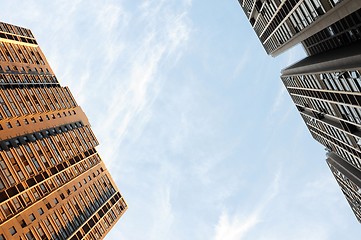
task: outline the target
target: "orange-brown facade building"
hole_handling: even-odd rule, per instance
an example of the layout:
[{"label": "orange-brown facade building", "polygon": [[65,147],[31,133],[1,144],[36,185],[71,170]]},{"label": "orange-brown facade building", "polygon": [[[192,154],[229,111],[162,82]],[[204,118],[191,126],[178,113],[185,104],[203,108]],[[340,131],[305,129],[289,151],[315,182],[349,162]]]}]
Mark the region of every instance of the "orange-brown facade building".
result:
[{"label": "orange-brown facade building", "polygon": [[19,239],[102,239],[127,209],[127,205],[111,177],[95,148],[99,144],[90,127],[88,119],[76,102],[68,88],[60,86],[58,81],[30,30],[4,23],[0,23],[0,240]]}]

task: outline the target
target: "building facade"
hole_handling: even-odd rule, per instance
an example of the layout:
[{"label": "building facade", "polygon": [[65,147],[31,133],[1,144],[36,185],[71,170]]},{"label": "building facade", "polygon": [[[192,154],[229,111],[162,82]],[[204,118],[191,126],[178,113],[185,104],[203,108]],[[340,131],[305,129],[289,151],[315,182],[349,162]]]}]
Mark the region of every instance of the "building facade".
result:
[{"label": "building facade", "polygon": [[281,78],[298,110],[306,124],[313,137],[330,151],[334,152],[356,168],[361,171],[361,81],[361,44],[357,43],[339,49],[322,54],[308,57],[297,63],[283,70]]},{"label": "building facade", "polygon": [[[318,33],[325,29],[334,23],[348,16],[361,7],[361,1],[357,0],[238,0],[249,21],[266,51],[270,55],[275,56]],[[323,41],[318,36],[315,41]],[[320,35],[322,38],[327,36]]]},{"label": "building facade", "polygon": [[89,121],[67,87],[61,86],[30,30],[5,23],[0,23],[0,240],[19,239],[102,239],[127,209],[127,205],[97,152],[95,148],[98,143],[90,127]]},{"label": "building facade", "polygon": [[[361,43],[357,42],[350,45],[325,52],[321,54],[310,56],[299,62],[283,70],[281,78],[305,123],[314,139],[323,144],[328,152],[332,154],[333,158],[344,162],[344,165],[348,165],[361,175]],[[349,181],[340,182],[340,178],[337,174],[337,165],[330,166],[330,161],[328,157],[328,164],[358,220],[360,221],[360,209],[353,203],[361,199],[361,191],[355,190],[351,196],[345,187],[347,186],[351,189],[354,189],[354,184],[346,185]],[[351,200],[350,196],[356,199]],[[357,181],[357,186],[361,186]]]},{"label": "building facade", "polygon": [[308,56],[304,59],[282,70],[281,78],[300,114],[314,139],[324,145],[328,153],[327,162],[351,207],[357,219],[361,222],[361,192],[360,188],[361,164],[361,0],[239,0],[240,4],[266,51],[270,55],[275,56],[301,42]]},{"label": "building facade", "polygon": [[329,167],[341,189],[347,200],[358,221],[361,223],[361,200],[360,196],[361,190],[361,172],[346,162],[341,158],[337,155],[331,152],[327,154],[327,162]]}]

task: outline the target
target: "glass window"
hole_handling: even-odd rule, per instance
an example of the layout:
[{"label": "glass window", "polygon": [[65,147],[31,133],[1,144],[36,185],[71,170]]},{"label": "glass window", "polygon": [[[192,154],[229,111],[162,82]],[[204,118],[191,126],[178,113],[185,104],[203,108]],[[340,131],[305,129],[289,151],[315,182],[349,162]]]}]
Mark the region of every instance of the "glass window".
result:
[{"label": "glass window", "polygon": [[42,215],[44,214],[44,212],[42,208],[39,208],[38,211],[39,214]]},{"label": "glass window", "polygon": [[14,227],[11,227],[10,229],[9,227],[9,231],[11,235],[15,235],[17,232],[15,228]]},{"label": "glass window", "polygon": [[29,217],[30,221],[34,221],[36,219],[34,215],[35,214],[30,214]]}]

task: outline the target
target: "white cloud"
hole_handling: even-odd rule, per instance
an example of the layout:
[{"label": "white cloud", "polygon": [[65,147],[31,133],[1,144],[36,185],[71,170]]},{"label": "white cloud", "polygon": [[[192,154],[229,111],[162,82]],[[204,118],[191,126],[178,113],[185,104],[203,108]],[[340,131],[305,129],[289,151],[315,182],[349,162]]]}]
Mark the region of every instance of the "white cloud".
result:
[{"label": "white cloud", "polygon": [[[110,162],[115,153],[116,146],[120,144],[128,132],[132,131],[133,140],[141,134],[143,128],[151,116],[151,107],[154,100],[161,90],[162,82],[167,71],[177,62],[188,42],[191,29],[191,25],[188,19],[186,9],[178,11],[171,10],[168,6],[167,2],[147,1],[141,6],[141,14],[137,16],[133,16],[129,20],[129,27],[136,22],[144,25],[144,31],[132,42],[128,44],[125,55],[132,57],[127,61],[122,61],[126,66],[124,72],[120,72],[121,76],[107,76],[113,81],[119,81],[115,88],[111,89],[107,88],[108,93],[105,93],[111,104],[104,110],[105,116],[102,126],[114,126],[113,130],[115,134],[109,137],[103,144],[107,156],[105,158]],[[137,124],[137,129],[133,128],[135,121]],[[167,64],[165,68],[165,61]]]},{"label": "white cloud", "polygon": [[265,209],[277,195],[279,191],[279,188],[281,172],[280,169],[274,177],[272,183],[265,193],[262,200],[249,214],[245,216],[241,214],[236,213],[230,216],[227,212],[223,211],[220,217],[217,225],[215,229],[215,236],[214,240],[238,240],[242,239],[254,229],[262,220],[262,216]]},{"label": "white cloud", "polygon": [[257,213],[254,213],[247,217],[247,220],[243,221],[240,220],[237,216],[233,216],[231,220],[227,213],[222,213],[217,226],[215,240],[238,240],[240,239],[259,222],[258,215]]}]

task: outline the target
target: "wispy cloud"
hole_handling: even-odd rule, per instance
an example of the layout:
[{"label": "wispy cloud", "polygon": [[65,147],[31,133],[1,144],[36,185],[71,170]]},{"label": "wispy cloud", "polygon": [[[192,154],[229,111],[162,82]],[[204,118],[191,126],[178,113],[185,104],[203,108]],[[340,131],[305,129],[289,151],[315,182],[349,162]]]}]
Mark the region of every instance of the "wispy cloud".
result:
[{"label": "wispy cloud", "polygon": [[242,72],[247,65],[248,61],[249,63],[249,58],[250,50],[248,49],[246,49],[243,55],[241,55],[238,63],[235,68],[233,73],[232,78],[235,78],[239,77]]},{"label": "wispy cloud", "polygon": [[214,240],[240,240],[244,238],[251,231],[262,221],[262,216],[265,209],[277,195],[279,191],[281,173],[280,169],[274,177],[272,183],[265,193],[266,193],[261,201],[249,214],[245,216],[241,214],[237,213],[231,215],[224,210],[221,214],[217,225],[215,229],[215,235]]},{"label": "wispy cloud", "polygon": [[[132,32],[132,24],[140,24],[144,25],[144,31],[139,33],[131,42],[126,42],[126,48],[121,47],[118,54],[113,54],[118,50],[112,45],[117,45],[113,42],[110,47],[105,46],[106,52],[110,54],[111,65],[107,61],[105,65],[113,66],[114,62],[119,65],[120,69],[107,70],[106,78],[102,80],[102,84],[109,84],[110,87],[101,86],[100,90],[107,91],[108,101],[109,105],[103,110],[105,118],[101,120],[102,124],[95,126],[95,131],[103,126],[114,126],[113,132],[110,136],[103,135],[103,149],[101,149],[110,163],[114,157],[117,146],[121,144],[127,134],[131,131],[134,139],[141,134],[143,128],[151,116],[151,106],[161,89],[164,76],[177,61],[182,54],[182,50],[187,46],[188,41],[191,30],[191,25],[187,15],[187,9],[174,10],[170,8],[168,1],[146,1],[140,6],[138,15],[126,13],[123,9],[116,8],[114,13],[114,8],[110,6],[100,11],[99,19],[112,12],[111,19],[107,31],[115,33],[114,29],[119,23],[119,21],[126,21],[128,27],[124,29],[124,33],[118,32],[120,42],[124,44],[120,35]],[[136,121],[137,128],[133,128]],[[98,131],[101,135],[103,131]],[[119,14],[124,17],[118,17]],[[115,80],[118,84],[114,84]]]},{"label": "wispy cloud", "polygon": [[174,216],[170,199],[171,191],[169,184],[167,187],[160,189],[156,193],[158,201],[155,202],[159,205],[153,206],[155,211],[154,216],[156,216],[151,224],[152,226],[152,231],[148,237],[153,240],[164,239],[169,239],[172,234],[172,225],[174,220]]}]

